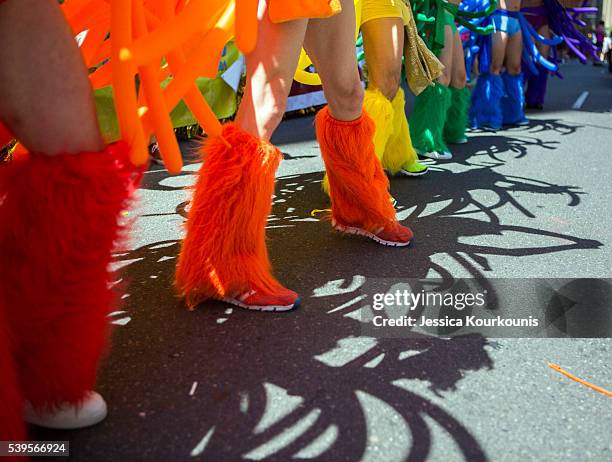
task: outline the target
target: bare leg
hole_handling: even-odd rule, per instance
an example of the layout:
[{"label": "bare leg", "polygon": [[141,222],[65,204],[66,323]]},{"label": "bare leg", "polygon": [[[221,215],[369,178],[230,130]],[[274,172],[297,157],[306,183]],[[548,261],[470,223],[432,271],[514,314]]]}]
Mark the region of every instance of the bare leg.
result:
[{"label": "bare leg", "polygon": [[362,115],[363,89],[360,81],[355,53],[355,14],[352,0],[342,0],[342,13],[332,18],[321,20],[311,20],[306,35],[305,46],[322,80],[328,106],[319,112],[316,119],[317,136],[328,175],[332,208],[332,222],[337,229],[344,232],[362,234],[382,244],[397,246],[408,245],[413,233],[397,222],[388,191],[388,181],[376,156],[374,145],[375,125],[367,114]]},{"label": "bare leg", "polygon": [[336,119],[347,121],[354,120],[360,117],[362,109],[363,91],[360,80],[355,53],[355,12],[352,0],[342,0],[342,13],[327,19],[314,19],[309,22],[304,43],[304,47],[310,56],[323,83],[324,92],[329,105],[330,114]]},{"label": "bare leg", "polygon": [[187,222],[187,234],[183,244],[176,272],[176,286],[191,308],[207,298],[223,299],[238,306],[259,310],[284,310],[292,308],[298,302],[297,294],[282,287],[272,274],[266,247],[265,225],[271,210],[271,197],[274,191],[275,171],[282,157],[280,151],[268,142],[282,118],[295,71],[308,21],[300,20],[275,25],[269,20],[266,0],[259,1],[259,30],[256,48],[247,57],[247,86],[235,123],[224,126],[223,137],[229,146],[217,138],[209,139],[204,148],[207,161],[201,170],[194,194],[192,207]]},{"label": "bare leg", "polygon": [[[544,58],[548,58],[550,49],[550,46],[539,42],[536,43],[537,48],[541,54]],[[544,37],[548,38],[549,40],[551,37],[551,33],[548,24],[545,24],[538,29],[538,33]]]},{"label": "bare leg", "polygon": [[493,33],[492,40],[492,52],[490,68],[490,73],[494,75],[499,75],[501,72],[504,63],[504,59],[506,54],[506,49],[508,41],[508,34],[505,32],[497,31]]},{"label": "bare leg", "polygon": [[452,54],[453,52],[451,75],[450,83],[449,87],[451,92],[451,104],[448,111],[443,134],[445,141],[451,143],[463,143],[468,141],[465,135],[465,131],[467,124],[470,96],[470,92],[465,88],[467,79],[465,66],[465,62],[462,43],[460,39],[459,34],[455,32],[452,39]]},{"label": "bare leg", "polygon": [[369,21],[362,25],[361,30],[363,37],[365,55],[368,66],[369,83],[371,87],[379,90],[390,102],[395,96],[399,87],[400,83],[404,38],[404,28],[402,20],[398,18],[382,18]]},{"label": "bare leg", "polygon": [[0,4],[0,118],[33,155],[16,159],[0,170],[0,261],[9,270],[0,280],[0,305],[14,343],[11,348],[22,394],[30,403],[25,412],[21,402],[11,403],[19,408],[17,427],[25,413],[27,420],[42,426],[78,428],[96,423],[106,416],[106,406],[100,395],[90,393],[95,383],[97,364],[106,344],[107,314],[114,295],[108,286],[111,251],[120,231],[117,218],[127,205],[126,200],[133,185],[127,150],[122,143],[104,150],[95,114],[91,89],[82,59],[56,0],[8,0]]},{"label": "bare leg", "polygon": [[479,75],[474,89],[472,93],[470,115],[469,113],[470,125],[474,128],[490,127],[496,129],[501,128],[503,123],[503,117],[501,105],[501,101],[504,96],[504,84],[501,75],[500,75],[503,67],[508,39],[508,33],[501,31],[495,31],[492,36],[492,43],[491,60],[488,72],[485,72]]},{"label": "bare leg", "polygon": [[508,74],[512,75],[516,75],[520,74],[521,70],[522,52],[522,32],[518,32],[508,39],[506,53],[506,61],[505,63]]},{"label": "bare leg", "polygon": [[29,151],[54,155],[60,152],[75,153],[85,151],[99,151],[104,148],[97,123],[91,88],[84,65],[71,32],[58,8],[56,0],[8,0],[0,4],[0,105],[0,118]]},{"label": "bare leg", "polygon": [[285,111],[286,102],[297,66],[301,48],[308,20],[301,20],[278,24],[272,23],[268,18],[266,1],[261,1],[259,7],[259,25],[258,42],[254,51],[247,56],[247,84],[244,96],[236,120],[237,124],[248,133],[268,141],[280,122]]},{"label": "bare leg", "polygon": [[506,51],[506,61],[505,63],[506,71],[502,76],[504,84],[504,96],[501,101],[503,117],[503,123],[507,125],[522,124],[528,123],[524,114],[524,89],[523,78],[521,74],[522,46],[522,33],[518,32],[509,38]]},{"label": "bare leg", "polygon": [[465,66],[465,61],[462,42],[458,33],[456,31],[452,38],[452,62],[450,84],[451,87],[459,89],[464,88],[466,84],[467,78]]},{"label": "bare leg", "polygon": [[449,86],[452,77],[454,61],[453,62],[454,51],[454,47],[453,32],[451,26],[446,25],[444,29],[445,41],[445,45],[440,54],[439,59],[445,67],[442,75],[438,78],[438,82],[446,86]]},{"label": "bare leg", "polygon": [[403,22],[400,18],[382,18],[369,21],[361,26],[366,60],[368,64],[369,85],[363,105],[375,122],[376,128],[374,140],[376,153],[385,169],[394,174],[400,171],[405,175],[422,175],[427,171],[427,167],[418,163],[417,155],[412,145],[405,110],[405,98],[400,86],[400,81],[405,32]]}]

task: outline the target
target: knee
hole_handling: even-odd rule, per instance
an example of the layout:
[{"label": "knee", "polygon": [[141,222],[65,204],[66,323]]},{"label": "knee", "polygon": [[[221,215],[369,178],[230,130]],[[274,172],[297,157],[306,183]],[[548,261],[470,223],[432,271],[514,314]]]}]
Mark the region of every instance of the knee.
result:
[{"label": "knee", "polygon": [[379,89],[379,90],[388,100],[392,101],[395,97],[398,91],[400,84],[400,71],[396,72],[390,72],[386,73],[384,77],[379,81],[373,82],[374,86]]},{"label": "knee", "polygon": [[450,85],[451,78],[450,73],[446,71],[446,68],[438,79],[438,82],[443,85],[448,86]]},{"label": "knee", "polygon": [[364,90],[359,79],[354,79],[353,81],[347,82],[334,82],[328,90],[327,95],[329,105],[334,113],[360,113],[363,103]]},{"label": "knee", "polygon": [[467,82],[467,78],[465,70],[460,70],[462,71],[457,71],[453,74],[452,78],[451,85],[452,86],[456,88],[463,88],[465,87]]},{"label": "knee", "polygon": [[500,74],[502,69],[502,65],[497,63],[491,63],[490,68],[490,73],[494,75],[498,75]]},{"label": "knee", "polygon": [[506,67],[506,70],[508,74],[513,75],[517,75],[521,73],[521,68],[520,64],[516,65],[510,65]]}]

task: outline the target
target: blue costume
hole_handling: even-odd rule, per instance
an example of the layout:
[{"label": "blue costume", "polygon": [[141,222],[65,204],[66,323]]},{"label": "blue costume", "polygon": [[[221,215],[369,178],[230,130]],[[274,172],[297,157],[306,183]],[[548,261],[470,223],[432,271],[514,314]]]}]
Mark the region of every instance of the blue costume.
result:
[{"label": "blue costume", "polygon": [[[523,42],[523,67],[534,86],[530,93],[545,91],[540,87],[535,86],[534,77],[540,76],[541,80],[550,73],[560,76],[558,71],[556,46],[565,41],[569,49],[584,63],[587,53],[597,60],[595,49],[575,26],[585,25],[576,15],[597,10],[583,6],[579,8],[565,8],[556,0],[544,0],[543,7],[527,8],[520,12],[498,10],[491,17],[474,20],[480,26],[491,25],[498,31],[506,32],[511,36],[521,31]],[[473,93],[469,121],[471,128],[488,127],[498,129],[505,125],[514,125],[526,122],[524,114],[524,78],[522,74],[511,75],[506,72],[496,75],[490,73],[491,49],[491,37],[471,34],[463,46],[466,52],[466,68],[469,80],[474,59],[478,56],[479,76]],[[550,29],[555,34],[552,39],[541,36],[528,21],[523,13],[546,15]],[[467,0],[462,3],[462,7],[469,9],[479,9],[487,0]],[[542,56],[536,45],[536,41],[551,47],[550,56]]]},{"label": "blue costume", "polygon": [[520,23],[517,17],[516,17],[506,10],[497,10],[491,16],[491,20],[494,27],[494,31],[506,32],[510,38],[517,33],[521,31]]},{"label": "blue costume", "polygon": [[[499,130],[503,125],[519,125],[527,122],[524,112],[524,78],[522,73],[514,75],[510,74],[506,71],[500,75],[490,74],[491,46],[491,37],[478,37],[472,47],[472,52],[476,46],[476,53],[479,57],[479,69],[480,73],[472,97],[472,105],[469,117],[470,125],[474,128],[488,127]],[[522,31],[523,45],[523,60],[535,61],[555,71],[557,67],[540,55],[533,41],[532,37],[551,45],[559,43],[560,39],[548,40],[538,35],[533,28],[529,25],[520,12],[514,12],[503,10],[497,10],[490,20],[496,31],[506,32],[510,37]],[[470,65],[474,58],[473,52],[468,58]]]}]

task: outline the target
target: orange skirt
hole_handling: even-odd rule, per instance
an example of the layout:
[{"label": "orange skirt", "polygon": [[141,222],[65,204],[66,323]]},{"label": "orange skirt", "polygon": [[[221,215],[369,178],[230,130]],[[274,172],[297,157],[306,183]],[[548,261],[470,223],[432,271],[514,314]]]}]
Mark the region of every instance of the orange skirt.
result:
[{"label": "orange skirt", "polygon": [[278,23],[299,19],[312,18],[323,18],[332,16],[341,12],[341,5],[340,0],[269,0],[269,6],[268,11],[271,22]]}]

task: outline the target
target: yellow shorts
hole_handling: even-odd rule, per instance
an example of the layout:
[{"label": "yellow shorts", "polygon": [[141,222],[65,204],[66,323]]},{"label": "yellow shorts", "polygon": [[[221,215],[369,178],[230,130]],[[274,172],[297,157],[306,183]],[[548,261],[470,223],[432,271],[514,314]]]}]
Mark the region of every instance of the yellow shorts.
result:
[{"label": "yellow shorts", "polygon": [[361,15],[360,26],[371,20],[385,18],[401,18],[406,26],[410,17],[408,12],[406,11],[408,7],[402,0],[361,0]]}]

